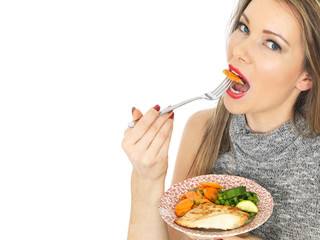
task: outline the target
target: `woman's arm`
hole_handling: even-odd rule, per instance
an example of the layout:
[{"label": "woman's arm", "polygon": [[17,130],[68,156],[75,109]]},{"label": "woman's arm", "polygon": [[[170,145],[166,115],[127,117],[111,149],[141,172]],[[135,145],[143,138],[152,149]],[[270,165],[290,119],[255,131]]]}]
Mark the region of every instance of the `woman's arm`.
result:
[{"label": "woman's arm", "polygon": [[166,227],[166,223],[162,219],[159,213],[158,207],[159,205],[159,201],[164,192],[164,181],[159,179],[159,181],[150,181],[143,179],[133,170],[132,174],[131,187],[131,192],[132,196],[131,201],[131,213],[128,234],[128,240],[148,240],[152,239],[167,240],[169,239],[168,232]]},{"label": "woman's arm", "polygon": [[[165,222],[161,218],[158,209],[160,199],[164,192],[164,186],[168,163],[168,152],[173,126],[173,115],[170,113],[159,116],[159,107],[157,106],[148,111],[144,116],[136,108],[133,114],[134,119],[140,119],[134,128],[129,128],[125,131],[125,135],[122,143],[122,147],[126,153],[132,164],[133,168],[131,182],[131,194],[132,198],[131,205],[131,213],[128,234],[128,240],[169,240],[168,233]],[[136,116],[138,114],[141,116]]]}]

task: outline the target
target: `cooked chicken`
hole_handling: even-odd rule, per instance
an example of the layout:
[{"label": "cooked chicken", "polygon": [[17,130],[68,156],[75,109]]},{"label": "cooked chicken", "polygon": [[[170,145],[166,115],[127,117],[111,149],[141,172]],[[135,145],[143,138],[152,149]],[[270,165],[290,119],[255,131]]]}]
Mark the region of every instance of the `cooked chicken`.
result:
[{"label": "cooked chicken", "polygon": [[244,225],[247,220],[248,220],[250,216],[248,213],[244,212],[239,209],[235,207],[226,206],[222,205],[216,205],[212,203],[204,203],[189,211],[184,216],[179,218],[174,221],[179,225],[190,228],[196,228],[217,229],[221,229],[226,230],[238,228]]}]

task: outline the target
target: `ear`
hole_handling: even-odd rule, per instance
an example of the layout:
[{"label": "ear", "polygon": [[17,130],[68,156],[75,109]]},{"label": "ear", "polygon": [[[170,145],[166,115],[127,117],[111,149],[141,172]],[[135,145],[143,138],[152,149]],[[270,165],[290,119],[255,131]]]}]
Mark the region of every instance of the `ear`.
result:
[{"label": "ear", "polygon": [[306,71],[304,71],[301,75],[297,82],[296,88],[300,91],[304,91],[309,90],[312,86],[312,76]]}]

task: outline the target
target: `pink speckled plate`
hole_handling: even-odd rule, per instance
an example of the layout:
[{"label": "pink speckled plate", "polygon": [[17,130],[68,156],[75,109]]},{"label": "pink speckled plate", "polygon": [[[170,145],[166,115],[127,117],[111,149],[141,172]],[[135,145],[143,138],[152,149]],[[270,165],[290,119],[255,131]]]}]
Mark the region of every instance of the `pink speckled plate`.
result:
[{"label": "pink speckled plate", "polygon": [[[273,209],[273,199],[270,193],[265,189],[253,181],[239,176],[221,175],[203,175],[201,176],[195,177],[181,182],[170,187],[161,198],[159,209],[162,217],[168,225],[184,233],[194,237],[203,238],[212,238],[232,236],[242,234],[250,231],[258,227],[266,221],[271,216]],[[252,221],[240,228],[232,230],[217,230],[193,229],[187,228],[177,225],[174,221],[177,217],[174,211],[174,209],[179,200],[180,195],[184,194],[190,189],[194,188],[199,185],[200,182],[216,182],[223,186],[225,190],[240,186],[246,186],[247,191],[256,192],[260,201],[257,204],[259,211]]]}]

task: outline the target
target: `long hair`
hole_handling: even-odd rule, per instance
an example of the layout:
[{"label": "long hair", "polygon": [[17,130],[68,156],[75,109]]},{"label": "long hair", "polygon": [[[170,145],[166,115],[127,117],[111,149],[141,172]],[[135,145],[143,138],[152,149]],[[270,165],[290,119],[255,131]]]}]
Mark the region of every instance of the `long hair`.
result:
[{"label": "long hair", "polygon": [[[285,1],[295,12],[299,13],[302,29],[304,49],[305,50],[304,67],[308,72],[312,78],[312,88],[306,91],[301,92],[296,101],[293,107],[292,121],[296,128],[307,137],[314,137],[320,135],[320,58],[320,0],[310,0],[306,1],[296,0],[277,0],[280,1]],[[229,126],[233,115],[225,108],[222,97],[219,101],[217,106],[212,116],[206,124],[206,131],[203,137],[202,142],[195,157],[193,164],[187,176],[190,177],[211,173],[215,162],[219,157],[231,149],[231,141],[229,135]],[[231,19],[231,24],[230,33],[236,30],[238,21],[248,5],[250,4],[251,0],[239,0],[237,8]],[[298,115],[302,116],[306,120],[309,130],[306,134],[299,130],[295,120]]]}]

